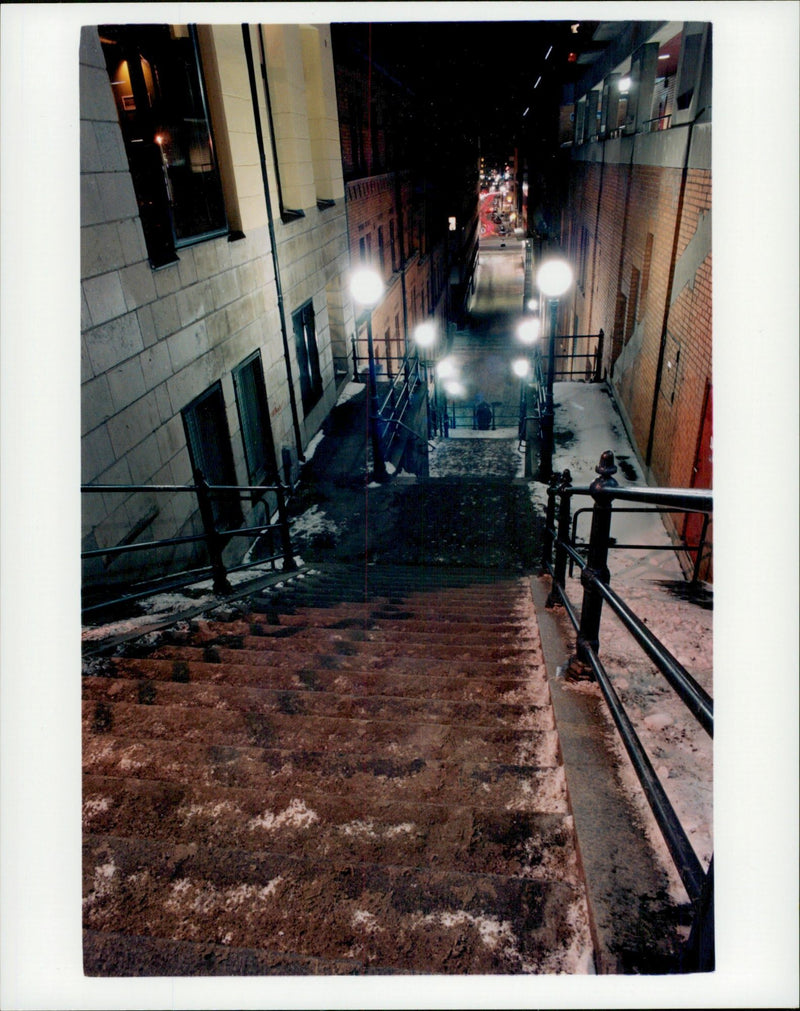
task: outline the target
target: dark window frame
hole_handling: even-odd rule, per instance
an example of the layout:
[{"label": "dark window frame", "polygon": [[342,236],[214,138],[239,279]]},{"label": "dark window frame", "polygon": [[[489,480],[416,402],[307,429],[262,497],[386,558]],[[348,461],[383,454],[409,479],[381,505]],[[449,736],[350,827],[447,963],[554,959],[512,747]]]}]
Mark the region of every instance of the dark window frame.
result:
[{"label": "dark window frame", "polygon": [[313,301],[309,300],[292,314],[292,319],[303,409],[306,415],[313,409],[322,397],[323,388],[317,341]]},{"label": "dark window frame", "polygon": [[[221,381],[217,380],[182,409],[181,415],[193,474],[196,481],[200,472],[209,485],[236,485],[237,481],[225,403]],[[212,506],[217,529],[234,528],[241,524],[243,517],[238,493],[232,493],[228,496],[216,495],[212,497]]]},{"label": "dark window frame", "polygon": [[232,375],[248,480],[251,485],[274,484],[278,479],[262,359],[260,350],[256,350],[232,370]]},{"label": "dark window frame", "polygon": [[173,25],[155,25],[100,25],[99,31],[122,133],[151,266],[156,269],[178,261],[177,250],[230,233],[221,174],[208,102],[196,25],[185,25],[185,33],[176,33]]}]

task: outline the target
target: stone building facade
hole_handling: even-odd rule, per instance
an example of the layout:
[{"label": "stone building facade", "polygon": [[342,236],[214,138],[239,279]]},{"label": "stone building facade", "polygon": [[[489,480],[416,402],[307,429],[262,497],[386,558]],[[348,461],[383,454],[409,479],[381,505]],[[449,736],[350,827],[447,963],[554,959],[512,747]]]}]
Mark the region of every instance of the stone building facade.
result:
[{"label": "stone building facade", "polygon": [[[561,222],[562,247],[574,267],[575,281],[571,294],[562,299],[559,333],[581,335],[605,332],[602,366],[648,482],[658,486],[712,487],[712,435],[711,60],[711,26],[706,23],[634,23],[570,96],[569,182]],[[697,534],[695,520],[678,518],[674,534],[692,539]],[[583,341],[566,339],[560,350],[584,352]]]},{"label": "stone building facade", "polygon": [[[104,26],[83,28],[80,51],[81,177],[82,481],[83,485],[188,485],[200,470],[211,484],[256,485],[296,477],[306,449],[335,402],[343,377],[334,364],[354,333],[354,312],[347,287],[350,255],[329,25],[211,25]],[[84,551],[199,532],[197,501],[192,495],[110,492],[84,495],[82,541]],[[100,558],[85,569],[86,577],[108,580],[127,563]],[[178,545],[163,557],[164,566],[191,559],[191,549]],[[221,509],[233,526],[252,508],[247,502]]]}]

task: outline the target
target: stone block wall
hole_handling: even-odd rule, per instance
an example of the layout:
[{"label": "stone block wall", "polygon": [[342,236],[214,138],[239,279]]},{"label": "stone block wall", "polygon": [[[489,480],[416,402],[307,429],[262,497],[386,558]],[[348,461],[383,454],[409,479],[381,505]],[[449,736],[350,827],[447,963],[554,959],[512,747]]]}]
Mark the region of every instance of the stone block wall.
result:
[{"label": "stone block wall", "polygon": [[[282,450],[288,449],[295,466],[336,399],[332,344],[353,328],[353,309],[344,287],[349,263],[343,185],[329,169],[323,183],[333,203],[318,208],[315,186],[301,188],[308,203],[298,221],[272,223],[287,328],[288,362],[283,343],[271,232],[241,27],[220,25],[200,27],[201,51],[213,126],[217,137],[231,234],[179,248],[177,262],[156,270],[150,266],[130,171],[97,29],[83,28],[80,48],[81,118],[81,212],[82,484],[190,484],[192,476],[181,411],[214,383],[221,383],[237,482],[249,483],[231,370],[256,350],[261,353],[276,461],[281,466]],[[82,538],[84,549],[185,534],[200,529],[193,494],[113,493],[83,495]],[[309,301],[313,302],[324,394],[306,418],[303,414],[291,314]],[[288,374],[292,373],[298,425],[294,423]],[[328,45],[328,61],[316,80],[333,78]],[[274,174],[267,172],[273,203],[277,207]],[[123,567],[94,564],[96,575]],[[336,298],[335,312],[328,313],[329,294]],[[304,68],[298,39],[295,57]],[[320,26],[323,43],[328,28]]]}]

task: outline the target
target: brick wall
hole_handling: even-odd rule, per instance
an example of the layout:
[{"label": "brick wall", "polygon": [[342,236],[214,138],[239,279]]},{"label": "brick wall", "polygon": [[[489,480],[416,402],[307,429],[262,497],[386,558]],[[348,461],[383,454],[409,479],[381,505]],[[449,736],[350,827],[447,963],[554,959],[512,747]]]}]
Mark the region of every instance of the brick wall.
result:
[{"label": "brick wall", "polygon": [[691,130],[687,127],[577,148],[571,171],[569,200],[562,217],[562,243],[577,266],[582,228],[588,232],[585,279],[578,278],[572,299],[564,306],[561,325],[570,329],[576,316],[580,333],[594,333],[602,327],[606,334],[603,367],[645,472],[653,484],[687,488],[694,484],[696,456],[707,388],[712,385],[712,289],[710,123]]}]

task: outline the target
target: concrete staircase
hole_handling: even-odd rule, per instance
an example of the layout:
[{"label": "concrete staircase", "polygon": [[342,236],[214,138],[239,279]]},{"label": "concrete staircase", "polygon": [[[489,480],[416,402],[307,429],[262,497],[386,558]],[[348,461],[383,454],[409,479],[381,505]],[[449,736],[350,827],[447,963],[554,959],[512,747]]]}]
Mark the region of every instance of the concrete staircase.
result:
[{"label": "concrete staircase", "polygon": [[528,579],[466,569],[324,564],[250,598],[116,649],[115,655],[86,660],[83,682],[84,758],[84,958],[88,975],[234,975],[406,973],[548,973],[593,971],[586,898]]}]

